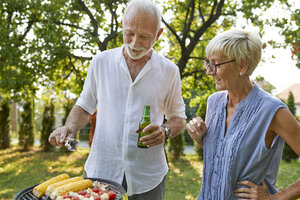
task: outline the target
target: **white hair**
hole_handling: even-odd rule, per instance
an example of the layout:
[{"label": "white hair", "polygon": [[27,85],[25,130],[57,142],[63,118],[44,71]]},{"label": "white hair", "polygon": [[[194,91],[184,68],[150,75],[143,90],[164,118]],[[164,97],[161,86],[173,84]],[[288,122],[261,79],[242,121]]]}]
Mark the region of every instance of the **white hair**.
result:
[{"label": "white hair", "polygon": [[157,33],[161,27],[161,12],[156,3],[150,0],[131,0],[125,9],[122,20],[123,22],[125,21],[125,17],[129,11],[130,9],[134,9],[145,12],[146,13],[153,14],[156,16],[157,20]]},{"label": "white hair", "polygon": [[206,48],[205,52],[207,57],[215,53],[219,52],[225,55],[231,60],[235,60],[238,65],[241,61],[246,60],[249,62],[249,66],[247,72],[249,76],[251,75],[257,66],[261,59],[262,49],[262,45],[261,38],[257,32],[253,31],[249,31],[242,29],[231,29],[215,36],[209,43]]}]

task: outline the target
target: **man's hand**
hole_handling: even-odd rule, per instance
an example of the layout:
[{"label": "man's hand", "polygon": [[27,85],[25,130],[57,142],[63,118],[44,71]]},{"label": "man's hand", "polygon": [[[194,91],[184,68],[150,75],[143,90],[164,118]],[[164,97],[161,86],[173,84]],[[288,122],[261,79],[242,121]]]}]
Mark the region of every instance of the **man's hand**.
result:
[{"label": "man's hand", "polygon": [[49,143],[55,146],[62,147],[65,141],[66,137],[71,136],[69,137],[74,137],[74,135],[69,127],[65,126],[63,126],[55,130],[50,134],[49,139],[48,138]]},{"label": "man's hand", "polygon": [[204,135],[207,130],[207,128],[205,122],[199,117],[195,118],[193,118],[193,119],[189,121],[190,122],[186,124],[186,128],[188,132],[192,139],[196,141],[201,147],[202,145],[202,140]]},{"label": "man's hand", "polygon": [[240,185],[244,185],[249,187],[250,188],[245,188],[245,187],[237,189],[234,191],[235,195],[238,199],[242,199],[259,200],[270,200],[272,199],[270,193],[269,195],[268,189],[264,182],[262,182],[262,186],[259,186],[255,184],[250,181],[246,180],[247,181],[241,181],[237,183]]},{"label": "man's hand", "polygon": [[[150,134],[145,136],[140,139],[141,142],[148,147],[150,147],[163,143],[165,139],[165,132],[163,128],[158,125],[154,124],[151,124],[147,126],[143,129],[143,132],[153,132]],[[136,132],[138,133],[138,129]]]}]

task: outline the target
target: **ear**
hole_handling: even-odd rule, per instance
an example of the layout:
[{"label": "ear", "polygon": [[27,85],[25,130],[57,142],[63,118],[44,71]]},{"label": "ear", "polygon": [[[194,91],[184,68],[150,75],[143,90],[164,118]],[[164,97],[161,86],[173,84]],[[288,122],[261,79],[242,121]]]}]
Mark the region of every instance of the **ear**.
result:
[{"label": "ear", "polygon": [[242,60],[239,65],[239,71],[240,75],[243,75],[247,73],[249,65],[249,61],[245,59],[246,60]]},{"label": "ear", "polygon": [[156,42],[158,40],[161,35],[163,31],[163,28],[160,28],[156,36]]}]

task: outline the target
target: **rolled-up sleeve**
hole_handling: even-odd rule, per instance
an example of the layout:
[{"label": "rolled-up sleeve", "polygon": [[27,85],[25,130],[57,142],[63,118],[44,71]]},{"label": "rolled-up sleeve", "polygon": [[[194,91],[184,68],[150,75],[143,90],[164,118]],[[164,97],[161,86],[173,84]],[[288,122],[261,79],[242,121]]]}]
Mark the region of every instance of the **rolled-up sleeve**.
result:
[{"label": "rolled-up sleeve", "polygon": [[173,117],[180,117],[186,119],[185,110],[185,106],[184,101],[181,94],[181,81],[179,71],[177,67],[176,70],[175,69],[173,75],[171,78],[168,93],[164,103],[164,107],[163,109],[167,120],[172,118]]},{"label": "rolled-up sleeve", "polygon": [[79,98],[76,103],[77,106],[79,106],[92,115],[96,109],[97,105],[97,91],[96,89],[97,81],[95,77],[95,71],[96,63],[95,59],[93,59],[89,68],[82,91]]}]

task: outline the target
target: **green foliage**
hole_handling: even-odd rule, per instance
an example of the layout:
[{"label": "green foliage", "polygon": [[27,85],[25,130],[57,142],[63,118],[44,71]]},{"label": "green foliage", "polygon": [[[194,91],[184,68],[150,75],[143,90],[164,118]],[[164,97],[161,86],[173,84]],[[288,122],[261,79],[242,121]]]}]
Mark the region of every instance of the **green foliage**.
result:
[{"label": "green foliage", "polygon": [[287,101],[287,105],[291,113],[295,116],[296,112],[296,108],[294,100],[294,97],[292,92],[289,92],[289,95]]},{"label": "green foliage", "polygon": [[9,132],[10,122],[9,118],[10,114],[10,109],[9,102],[6,100],[0,99],[0,149],[5,149],[10,147],[10,137]]},{"label": "green foliage", "polygon": [[19,144],[23,149],[25,151],[29,150],[29,148],[33,146],[34,142],[34,135],[33,133],[34,129],[33,122],[33,118],[32,103],[33,102],[29,101],[24,104],[23,109],[24,109],[22,113],[21,114],[21,123],[19,131]]},{"label": "green foliage", "polygon": [[[205,53],[205,47],[211,39],[215,36],[218,31],[225,30],[231,27],[234,21],[234,18],[222,18],[222,15],[226,16],[230,15],[231,11],[230,6],[234,6],[234,3],[231,3],[223,1],[198,1],[194,0],[180,1],[169,0],[164,6],[163,13],[173,17],[168,18],[165,14],[162,19],[163,22],[167,28],[167,33],[164,34],[168,38],[169,50],[166,56],[178,65],[182,79],[182,93],[186,103],[187,122],[194,117],[199,106],[200,101],[206,94],[210,94],[215,90],[212,78],[207,76],[205,68],[202,61],[206,58]],[[205,108],[201,112],[205,112]],[[181,144],[173,144],[177,146]]]},{"label": "green foliage", "polygon": [[198,158],[201,162],[203,159],[203,147],[201,147],[197,144],[198,143],[194,141],[194,150],[198,156]]},{"label": "green foliage", "polygon": [[283,151],[282,159],[286,161],[286,162],[290,162],[294,160],[297,160],[299,157],[292,149],[287,143],[285,143]]},{"label": "green foliage", "polygon": [[[39,13],[38,2],[32,2],[28,0],[20,1],[13,0],[11,1],[6,1],[0,0],[1,7],[0,12],[0,27],[1,25],[0,34],[0,87],[2,92],[13,93],[14,98],[23,97],[23,93],[25,90],[34,92],[37,88],[33,83],[36,79],[36,70],[39,68],[33,68],[33,67],[27,58],[28,54],[27,49],[28,44],[26,37],[32,27],[34,21],[36,21],[39,17]],[[37,52],[41,52],[38,49]]]},{"label": "green foliage", "polygon": [[282,43],[275,42],[271,44],[274,47],[290,47],[291,49],[292,54],[292,58],[296,60],[296,65],[300,70],[300,28],[299,30],[300,22],[300,9],[290,1],[283,1],[290,12],[291,14],[286,18],[287,17],[282,17],[274,18],[266,23],[274,25],[279,28],[280,28],[280,32],[284,37],[286,42]]},{"label": "green foliage", "polygon": [[[259,28],[261,34],[263,34],[266,19],[263,17],[265,12],[273,6],[275,1],[277,2],[287,10],[287,1],[278,1],[274,0],[262,1],[257,1],[243,0],[242,2],[236,1],[228,1],[220,0],[214,1],[206,0],[202,1],[192,0],[183,1],[175,0],[177,1],[170,0],[165,3],[163,13],[165,14],[162,20],[167,28],[167,32],[164,36],[168,37],[169,50],[166,56],[178,65],[182,79],[182,92],[185,99],[189,99],[189,107],[198,107],[198,113],[204,117],[206,108],[198,104],[202,101],[203,97],[208,95],[214,92],[214,85],[212,79],[205,74],[205,68],[203,67],[202,60],[205,59],[205,48],[209,41],[218,33],[235,26],[237,16],[243,16],[246,21],[245,26],[251,24]],[[279,22],[284,28],[286,24]],[[276,19],[280,16],[274,16]]]},{"label": "green foliage", "polygon": [[[128,0],[101,1],[95,0],[57,0],[53,1],[35,0],[10,1],[0,0],[1,7],[0,12],[0,90],[17,99],[24,99],[24,94],[28,91],[34,95],[42,86],[51,90],[57,95],[62,91],[67,91],[78,95],[81,91],[90,61],[97,52],[116,47],[122,45],[121,14]],[[178,65],[182,79],[182,92],[185,99],[189,99],[189,107],[198,109],[203,97],[215,91],[213,80],[205,74],[205,69],[201,61],[205,58],[205,46],[218,33],[235,26],[236,18],[242,15],[246,21],[245,25],[252,24],[258,28],[263,36],[264,25],[274,24],[282,30],[281,34],[285,36],[287,44],[293,45],[295,57],[299,59],[300,51],[296,51],[299,40],[299,22],[299,9],[289,3],[291,1],[277,0],[257,1],[245,0],[241,2],[235,1],[215,0],[217,1],[205,0],[200,1],[194,0],[166,0],[163,5],[163,16],[162,20],[166,30],[161,38],[168,48],[166,56]],[[262,17],[271,6],[278,2],[282,8],[290,11],[291,17],[287,19],[276,16],[266,20]],[[156,44],[154,49],[165,49]],[[195,115],[192,110],[189,116]],[[200,106],[203,115],[204,108]]]},{"label": "green foliage", "polygon": [[173,138],[168,140],[167,147],[168,152],[172,159],[176,160],[180,158],[179,157],[183,155],[185,143],[184,139],[184,135],[183,134],[179,134],[179,135]]},{"label": "green foliage", "polygon": [[44,151],[48,151],[52,150],[53,146],[48,142],[48,139],[53,130],[54,130],[55,120],[54,110],[55,110],[53,102],[52,101],[45,105],[43,116],[42,124],[41,137],[40,142],[41,140],[41,146],[43,150]]},{"label": "green foliage", "polygon": [[[122,45],[121,14],[128,0],[104,1],[88,0],[60,0],[52,1],[34,0],[10,1],[0,0],[1,7],[0,12],[0,48],[0,87],[4,92],[13,93],[14,98],[22,98],[25,90],[35,94],[40,85],[59,90],[69,90],[73,93],[79,94],[81,90],[91,58],[98,52]],[[294,45],[299,43],[299,29],[295,29],[294,23],[299,27],[299,9],[295,9],[288,1],[279,0],[257,1],[245,0],[241,3],[234,1],[226,1],[222,0],[214,1],[207,0],[203,1],[190,0],[184,1],[165,1],[162,6],[164,15],[163,22],[167,29],[162,38],[169,48],[166,55],[179,66],[182,78],[193,76],[197,79],[202,77],[197,74],[204,74],[200,60],[205,58],[204,50],[209,40],[219,32],[234,26],[238,14],[242,14],[246,21],[259,27],[263,30],[264,25],[270,23],[282,28],[282,33],[286,38],[286,43]],[[274,21],[268,19],[264,24],[262,16],[275,2],[279,2],[283,9],[290,9],[291,15],[290,19],[285,19],[274,17]],[[162,49],[156,45],[154,49]],[[296,56],[300,53],[295,51]]]},{"label": "green foliage", "polygon": [[[285,143],[284,149],[283,152],[282,159],[288,162],[291,162],[293,160],[297,160],[299,156],[295,153],[289,145]],[[294,101],[294,98],[293,93],[289,92],[288,100],[287,101],[287,105],[290,111],[293,115],[295,115],[296,109]]]},{"label": "green foliage", "polygon": [[104,1],[100,2],[96,0],[87,1],[83,0],[74,1],[70,0],[55,0],[57,1],[31,0],[13,1],[0,0],[1,7],[0,10],[0,48],[0,87],[3,92],[9,93],[13,93],[15,98],[24,98],[23,91],[29,91],[34,95],[39,88],[36,85],[54,88],[58,90],[64,90],[68,89],[75,94],[79,94],[82,88],[90,60],[99,50],[102,51],[121,45],[122,37],[119,12],[127,1],[123,0],[109,1]]},{"label": "green foliage", "polygon": [[64,113],[64,118],[62,120],[62,124],[64,125],[70,112],[74,105],[74,101],[70,99],[69,100],[68,98],[67,103],[65,103],[63,107]]}]

